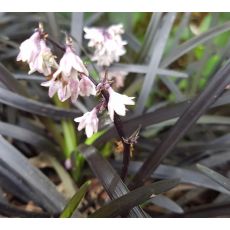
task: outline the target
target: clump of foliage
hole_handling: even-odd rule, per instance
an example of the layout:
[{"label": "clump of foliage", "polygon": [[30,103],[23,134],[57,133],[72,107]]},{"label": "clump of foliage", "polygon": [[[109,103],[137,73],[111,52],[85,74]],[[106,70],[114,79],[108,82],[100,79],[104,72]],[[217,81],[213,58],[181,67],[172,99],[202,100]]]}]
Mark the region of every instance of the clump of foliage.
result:
[{"label": "clump of foliage", "polygon": [[[230,100],[229,89],[230,78],[229,47],[230,19],[228,13],[38,13],[1,13],[0,20],[2,26],[0,38],[0,83],[1,120],[0,125],[0,215],[14,217],[200,217],[212,217],[229,216],[229,197],[230,193],[229,164],[229,130],[228,105]],[[20,44],[33,34],[38,35],[44,49],[42,62],[33,62],[23,53],[18,56]],[[77,78],[71,79],[78,87],[68,86],[59,75],[68,72],[62,62],[72,60],[69,56],[62,60],[65,53],[78,58]],[[111,40],[112,32],[117,43],[110,43],[103,47],[97,40]],[[27,75],[28,64],[16,61],[17,55],[19,60],[26,61],[29,65],[31,75]],[[33,33],[39,21],[45,26],[40,28]],[[49,86],[49,95],[43,86]],[[131,105],[128,112],[124,105]],[[109,116],[101,112],[108,110]]]}]

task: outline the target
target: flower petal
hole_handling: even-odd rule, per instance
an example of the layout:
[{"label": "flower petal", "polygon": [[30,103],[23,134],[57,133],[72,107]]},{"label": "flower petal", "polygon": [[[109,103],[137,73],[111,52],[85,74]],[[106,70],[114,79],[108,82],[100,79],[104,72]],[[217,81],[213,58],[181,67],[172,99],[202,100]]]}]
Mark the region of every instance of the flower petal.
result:
[{"label": "flower petal", "polygon": [[92,136],[93,134],[93,128],[91,124],[87,124],[89,125],[86,125],[86,130],[85,128],[86,132],[86,135],[88,138]]}]

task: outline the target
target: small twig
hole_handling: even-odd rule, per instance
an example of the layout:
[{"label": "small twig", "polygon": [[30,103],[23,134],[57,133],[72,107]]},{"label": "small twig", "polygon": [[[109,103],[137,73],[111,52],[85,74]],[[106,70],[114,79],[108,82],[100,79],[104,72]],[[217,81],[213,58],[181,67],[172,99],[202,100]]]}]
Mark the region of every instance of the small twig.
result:
[{"label": "small twig", "polygon": [[[131,147],[133,144],[134,143],[129,143],[124,141],[127,140],[121,120],[120,116],[118,114],[114,112],[114,124],[118,134],[122,142],[124,148],[123,159],[123,166],[121,172],[121,179],[124,181],[127,175],[130,158],[131,152]],[[65,52],[65,47],[61,45],[57,42],[52,39],[53,38],[47,37],[46,38],[46,39],[57,47],[64,52]],[[105,99],[108,104],[109,99],[109,95],[107,91],[103,90],[102,89],[101,93]],[[95,87],[96,85],[97,87],[98,83],[94,78],[89,75],[90,76],[86,76],[94,83]],[[85,73],[80,73],[83,74]]]}]

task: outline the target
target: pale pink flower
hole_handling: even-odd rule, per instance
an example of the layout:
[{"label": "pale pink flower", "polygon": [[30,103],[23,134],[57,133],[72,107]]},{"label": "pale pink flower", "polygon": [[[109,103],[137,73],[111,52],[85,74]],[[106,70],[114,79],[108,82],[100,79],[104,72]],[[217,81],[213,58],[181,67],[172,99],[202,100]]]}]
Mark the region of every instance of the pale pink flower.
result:
[{"label": "pale pink flower", "polygon": [[63,102],[67,100],[67,99],[71,97],[71,92],[70,85],[67,83],[62,83],[62,87],[59,87],[61,88],[57,91],[59,100]]},{"label": "pale pink flower", "polygon": [[112,121],[114,120],[114,113],[115,111],[118,115],[125,116],[126,114],[126,109],[125,105],[133,105],[136,103],[133,101],[134,97],[128,97],[127,95],[123,95],[116,92],[110,87],[109,86],[108,93],[109,91],[109,96],[108,109],[109,115]]},{"label": "pale pink flower", "polygon": [[69,98],[71,98],[72,103],[73,102],[76,102],[79,92],[79,80],[77,74],[79,74],[75,71],[73,71],[68,78],[64,77],[60,78],[54,77],[50,80],[46,82],[41,83],[41,85],[45,87],[49,87],[49,97],[53,97],[56,92],[58,95],[59,100],[63,102]]},{"label": "pale pink flower", "polygon": [[82,76],[82,77],[79,83],[80,93],[81,96],[90,96],[92,93],[92,95],[96,95],[96,88],[92,81],[87,77],[86,76]]},{"label": "pale pink flower", "polygon": [[88,112],[87,112],[82,116],[74,119],[75,122],[79,122],[78,129],[79,131],[85,128],[85,131],[88,138],[92,136],[92,135],[98,131],[98,125],[97,110],[95,107],[92,111]]},{"label": "pale pink flower", "polygon": [[121,34],[124,33],[123,25],[119,24],[120,25],[113,25],[106,29],[98,28],[84,28],[85,34],[85,38],[90,40],[88,44],[89,47],[91,47],[95,48],[94,53],[92,57],[92,61],[97,61],[97,64],[101,66],[108,66],[115,61],[115,62],[119,62],[120,56],[125,55],[126,51],[124,47],[127,43],[127,42],[122,40]]},{"label": "pale pink flower", "polygon": [[103,30],[99,28],[89,28],[85,27],[84,30],[85,34],[84,38],[91,40],[88,43],[88,47],[93,47],[97,45],[99,45],[104,42],[104,39]]},{"label": "pale pink flower", "polygon": [[75,71],[72,71],[72,72],[68,78],[68,81],[67,79],[70,88],[71,94],[71,100],[74,104],[75,103],[78,97],[80,91],[79,87],[79,83],[80,83],[78,78],[78,74],[77,71],[73,70]]},{"label": "pale pink flower", "polygon": [[31,37],[23,42],[22,43],[19,47],[20,51],[17,57],[17,61],[21,61],[26,62],[29,64],[30,69],[29,74],[30,74],[36,71],[45,75],[46,76],[50,75],[52,73],[51,68],[52,67],[57,68],[57,64],[51,51],[47,46],[44,39],[41,38],[41,32],[37,29]]},{"label": "pale pink flower", "polygon": [[49,87],[49,89],[48,93],[49,97],[53,97],[58,90],[62,87],[62,82],[59,80],[54,79],[52,78],[51,80],[41,83],[41,85],[45,87]]},{"label": "pale pink flower", "polygon": [[41,40],[40,36],[40,32],[38,31],[36,31],[32,36],[23,42],[21,43],[20,48],[19,46],[20,51],[17,57],[17,61],[21,61],[25,62],[30,63],[34,62],[40,51],[40,40]]},{"label": "pale pink flower", "polygon": [[[92,83],[87,77],[89,74],[81,59],[75,53],[70,44],[66,46],[66,51],[61,60],[59,66],[57,70],[53,75],[53,77],[50,81],[42,83],[42,86],[51,87],[49,90],[49,96],[53,96],[57,92],[59,98],[62,102],[70,98],[72,102],[76,102],[78,97],[79,93],[84,96],[88,96],[91,94],[95,94],[96,90],[94,85]],[[79,80],[79,75],[81,76],[81,83]]]},{"label": "pale pink flower", "polygon": [[113,36],[114,36],[114,37],[118,35],[117,39],[118,38],[120,38],[120,35],[124,33],[124,31],[125,33],[124,28],[122,24],[116,24],[118,25],[113,25],[108,28],[109,33]]},{"label": "pale pink flower", "polygon": [[87,77],[89,75],[88,70],[87,70],[79,56],[76,55],[73,50],[69,45],[67,45],[65,53],[60,61],[60,62],[58,70],[54,73],[54,77],[59,76],[57,75],[62,74],[62,76],[66,77],[70,76],[70,75],[74,70],[80,73],[84,73]]},{"label": "pale pink flower", "polygon": [[29,74],[30,74],[36,71],[45,75],[46,76],[50,75],[52,72],[51,67],[56,68],[58,67],[58,64],[56,63],[54,55],[52,53],[50,48],[48,47],[47,46],[44,40],[40,40],[40,50],[37,56],[34,61],[29,63],[30,69]]}]

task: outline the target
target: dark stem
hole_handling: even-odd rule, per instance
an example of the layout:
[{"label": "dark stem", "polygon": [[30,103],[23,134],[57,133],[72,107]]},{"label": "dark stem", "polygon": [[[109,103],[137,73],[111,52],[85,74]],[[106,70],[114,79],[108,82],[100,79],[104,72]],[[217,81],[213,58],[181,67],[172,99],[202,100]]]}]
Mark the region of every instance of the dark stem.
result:
[{"label": "dark stem", "polygon": [[114,124],[118,133],[119,136],[122,142],[123,146],[123,164],[120,176],[122,177],[120,178],[124,181],[127,175],[128,169],[130,158],[131,145],[127,143],[124,142],[125,135],[122,122],[119,115],[115,113],[114,116]]},{"label": "dark stem", "polygon": [[[114,111],[114,125],[121,140],[123,145],[123,164],[120,176],[122,177],[120,178],[124,181],[127,175],[130,158],[131,148],[131,144],[123,142],[125,141],[123,140],[127,138],[126,137],[123,126],[120,116],[116,113]],[[57,42],[52,39],[53,38],[47,37],[46,39],[51,43],[57,47],[64,52],[65,52],[65,47],[61,45]],[[106,90],[100,91],[108,104],[109,98],[109,94]],[[93,77],[89,76],[87,76],[94,84],[96,87],[98,84],[98,83]],[[86,74],[82,73],[80,74],[84,74],[84,75]]]}]

